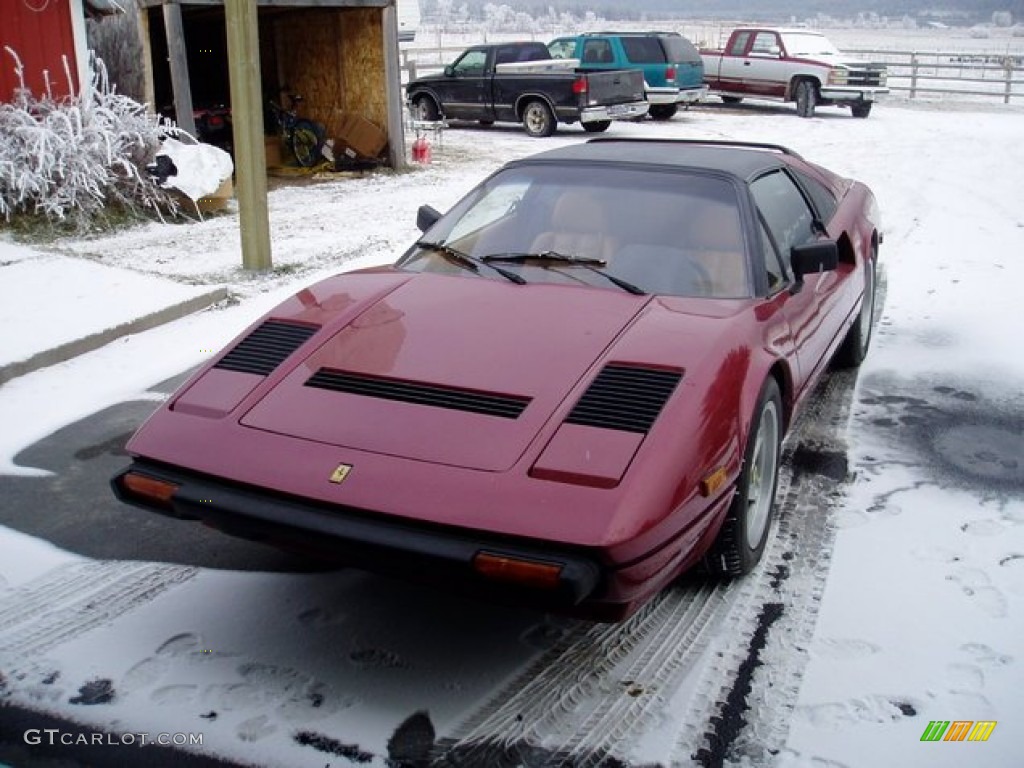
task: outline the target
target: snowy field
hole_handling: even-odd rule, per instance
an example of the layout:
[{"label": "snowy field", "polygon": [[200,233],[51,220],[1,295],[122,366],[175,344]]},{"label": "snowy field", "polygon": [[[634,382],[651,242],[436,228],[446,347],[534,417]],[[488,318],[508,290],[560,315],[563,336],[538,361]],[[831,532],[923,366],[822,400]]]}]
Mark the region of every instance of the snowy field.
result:
[{"label": "snowy field", "polygon": [[[751,710],[725,764],[793,768],[1016,767],[1024,751],[1024,384],[1019,287],[1024,276],[1024,109],[971,105],[945,111],[891,99],[862,121],[834,108],[802,121],[788,105],[699,106],[664,124],[613,125],[608,134],[780,142],[835,171],[864,181],[874,190],[883,212],[886,297],[873,347],[853,390],[848,421],[840,425],[849,475],[816,510],[831,546],[818,588],[788,597],[785,610],[807,617],[806,635],[771,634],[752,677]],[[441,740],[473,730],[466,720],[566,639],[591,630],[529,611],[510,611],[355,574],[260,574],[131,562],[90,561],[9,529],[0,533],[0,699],[114,732],[203,732],[202,752],[258,766],[389,765],[399,731],[408,741]],[[394,260],[416,236],[415,211],[422,202],[444,210],[502,161],[587,138],[578,128],[564,128],[552,139],[530,140],[515,126],[450,130],[433,143],[433,163],[403,173],[286,185],[271,192],[270,214],[276,271],[258,278],[242,273],[235,214],[186,225],[149,225],[125,233],[56,243],[46,252],[191,284],[228,285],[233,302],[0,386],[0,473],[40,474],[17,459],[20,451],[66,424],[124,400],[160,398],[148,388],[202,361],[285,295],[332,271]],[[658,691],[651,709],[623,734],[609,756],[633,764],[687,765],[702,744],[671,691]],[[997,722],[986,743],[921,743],[932,720]],[[687,640],[707,651],[735,647],[736,620]],[[60,312],[28,295],[5,297],[16,313]],[[604,681],[611,692],[645,701],[643,681]],[[0,265],[27,263],[23,252],[0,240]],[[544,741],[563,737],[527,719],[516,727]],[[100,685],[100,704],[82,705]],[[14,341],[2,336],[0,359]]]}]

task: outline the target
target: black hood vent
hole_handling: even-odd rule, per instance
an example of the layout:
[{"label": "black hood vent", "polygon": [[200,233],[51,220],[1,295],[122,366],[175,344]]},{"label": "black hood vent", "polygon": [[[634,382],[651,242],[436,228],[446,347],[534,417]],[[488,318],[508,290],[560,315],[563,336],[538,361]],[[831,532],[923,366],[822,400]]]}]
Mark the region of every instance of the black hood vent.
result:
[{"label": "black hood vent", "polygon": [[406,381],[324,368],[319,370],[305,382],[305,386],[364,396],[469,412],[511,419],[517,418],[529,403],[531,398],[520,396],[479,392],[450,386]]},{"label": "black hood vent", "polygon": [[276,320],[269,320],[260,325],[215,364],[214,368],[264,376],[268,375],[317,331],[319,327],[298,324]]},{"label": "black hood vent", "polygon": [[568,423],[644,434],[648,432],[684,374],[680,371],[646,368],[617,364],[612,364],[605,367],[588,387],[567,418]]}]

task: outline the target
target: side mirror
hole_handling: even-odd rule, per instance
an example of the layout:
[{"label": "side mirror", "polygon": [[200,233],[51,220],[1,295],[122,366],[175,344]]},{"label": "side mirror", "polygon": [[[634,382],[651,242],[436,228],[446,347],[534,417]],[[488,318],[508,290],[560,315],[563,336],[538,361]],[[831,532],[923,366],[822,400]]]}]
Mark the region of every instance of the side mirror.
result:
[{"label": "side mirror", "polygon": [[423,205],[418,209],[416,222],[419,230],[425,233],[440,219],[442,214],[432,207],[428,205]]},{"label": "side mirror", "polygon": [[768,54],[772,56],[779,57],[781,56],[781,47],[777,45],[773,45],[768,48]]},{"label": "side mirror", "polygon": [[454,77],[455,73],[454,67],[451,65],[446,65],[443,71],[446,77]]},{"label": "side mirror", "polygon": [[799,291],[802,287],[804,275],[836,270],[838,263],[838,247],[836,241],[823,239],[791,247],[790,261],[795,280],[794,292]]}]

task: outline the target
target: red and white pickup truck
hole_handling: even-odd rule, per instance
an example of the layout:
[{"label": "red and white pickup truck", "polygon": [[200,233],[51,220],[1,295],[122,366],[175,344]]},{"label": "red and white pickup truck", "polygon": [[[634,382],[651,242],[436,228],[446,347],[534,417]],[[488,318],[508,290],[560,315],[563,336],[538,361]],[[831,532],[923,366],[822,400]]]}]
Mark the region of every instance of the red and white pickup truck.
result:
[{"label": "red and white pickup truck", "polygon": [[704,80],[711,94],[718,95],[727,103],[738,103],[743,97],[777,99],[796,102],[798,115],[811,118],[817,106],[849,106],[854,117],[868,117],[876,97],[888,93],[886,65],[847,59],[823,34],[804,29],[785,29],[761,27],[746,27],[733,30],[724,50],[701,50],[704,67]]}]

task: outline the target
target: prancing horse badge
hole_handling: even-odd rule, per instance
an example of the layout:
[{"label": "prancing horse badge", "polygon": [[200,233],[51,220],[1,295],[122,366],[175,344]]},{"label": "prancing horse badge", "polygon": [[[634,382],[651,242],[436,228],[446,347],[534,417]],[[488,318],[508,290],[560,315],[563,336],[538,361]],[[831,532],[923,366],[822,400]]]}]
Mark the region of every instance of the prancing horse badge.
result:
[{"label": "prancing horse badge", "polygon": [[352,469],[352,466],[341,462],[333,471],[330,476],[329,480],[331,483],[338,484],[342,483],[350,473]]}]

